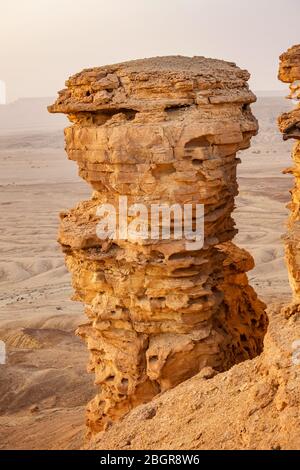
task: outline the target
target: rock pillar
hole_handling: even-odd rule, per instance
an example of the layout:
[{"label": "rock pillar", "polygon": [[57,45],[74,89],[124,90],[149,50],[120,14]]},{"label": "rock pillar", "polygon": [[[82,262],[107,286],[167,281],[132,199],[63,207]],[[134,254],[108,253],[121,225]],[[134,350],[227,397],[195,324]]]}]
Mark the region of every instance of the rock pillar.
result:
[{"label": "rock pillar", "polygon": [[[79,327],[79,334],[85,339],[90,352],[90,371],[94,372],[98,393],[88,406],[87,423],[91,433],[98,432],[133,408],[196,374],[206,366],[222,371],[241,361],[255,357],[261,352],[267,321],[264,306],[248,283],[246,272],[254,266],[250,255],[231,243],[236,231],[232,216],[238,191],[236,169],[239,159],[236,152],[249,147],[251,137],[257,133],[258,125],[249,108],[255,97],[248,87],[249,74],[232,63],[200,57],[191,58],[175,56],[140,60],[86,70],[70,78],[49,112],[66,113],[73,124],[65,130],[66,148],[69,159],[77,162],[80,176],[94,188],[92,199],[78,203],[77,207],[61,215],[59,240],[65,253],[67,266],[72,274],[76,299],[85,303],[88,323]],[[187,239],[155,239],[150,237],[137,240],[128,233],[126,237],[102,240],[97,236],[98,208],[104,204],[111,204],[120,217],[120,196],[127,197],[127,205],[143,204],[149,208],[156,204],[186,206],[204,205],[204,245],[187,248]],[[127,212],[129,222],[134,221],[133,213]],[[163,225],[160,217],[157,226]]]},{"label": "rock pillar", "polygon": [[294,307],[291,305],[292,311],[295,306],[300,305],[300,44],[291,48],[280,57],[279,80],[290,84],[290,93],[289,98],[295,101],[296,106],[292,111],[282,114],[279,119],[279,126],[285,140],[292,139],[296,139],[292,154],[293,166],[285,170],[285,173],[291,173],[295,178],[295,184],[293,190],[291,191],[292,199],[289,205],[290,213],[288,224],[288,232],[285,237],[286,258],[293,295]]}]

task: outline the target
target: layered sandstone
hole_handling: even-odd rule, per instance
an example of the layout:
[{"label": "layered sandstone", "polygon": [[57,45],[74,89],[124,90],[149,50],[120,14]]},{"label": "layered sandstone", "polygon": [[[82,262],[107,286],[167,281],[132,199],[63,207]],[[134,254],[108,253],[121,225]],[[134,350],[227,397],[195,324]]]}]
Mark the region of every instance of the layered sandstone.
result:
[{"label": "layered sandstone", "polygon": [[108,431],[97,435],[94,441],[86,444],[90,450],[154,450],[158,449],[179,450],[300,450],[300,421],[299,417],[300,403],[300,342],[295,342],[295,338],[300,338],[300,312],[296,313],[288,319],[284,317],[280,305],[274,305],[267,308],[270,322],[264,342],[264,352],[258,357],[235,366],[226,372],[216,375],[211,370],[206,369],[182,384],[132,411],[119,423],[114,423]]},{"label": "layered sandstone", "polygon": [[[198,57],[160,57],[86,70],[70,78],[50,112],[65,112],[74,124],[65,131],[67,154],[79,167],[79,174],[92,185],[94,192],[91,199],[62,215],[59,239],[65,253],[67,266],[72,273],[76,299],[85,303],[89,322],[79,328],[79,334],[86,340],[90,353],[90,370],[94,372],[99,392],[89,405],[87,423],[91,433],[98,432],[136,406],[149,401],[156,395],[171,388],[207,367],[222,371],[241,361],[254,357],[261,352],[267,321],[264,306],[248,283],[246,272],[254,266],[249,254],[231,243],[236,231],[233,219],[234,199],[238,192],[236,176],[237,152],[249,147],[251,137],[256,134],[258,126],[249,106],[256,99],[248,87],[249,74],[232,63]],[[96,213],[98,207],[105,203],[112,204],[119,211],[119,196],[127,196],[129,204],[204,204],[205,237],[203,248],[187,249],[186,239],[136,239],[128,233],[125,239],[102,240],[97,237],[96,228],[99,218]]]},{"label": "layered sandstone", "polygon": [[288,223],[288,232],[285,238],[286,254],[286,259],[289,272],[290,281],[294,296],[294,305],[292,309],[300,303],[300,259],[299,255],[300,241],[300,144],[300,45],[296,45],[290,49],[280,57],[279,79],[284,82],[290,84],[290,93],[289,98],[295,101],[296,105],[295,109],[280,116],[279,121],[279,126],[285,140],[292,139],[296,139],[292,154],[294,166],[285,170],[286,173],[291,173],[295,178],[295,185],[291,192],[292,198],[289,208],[291,212]]}]

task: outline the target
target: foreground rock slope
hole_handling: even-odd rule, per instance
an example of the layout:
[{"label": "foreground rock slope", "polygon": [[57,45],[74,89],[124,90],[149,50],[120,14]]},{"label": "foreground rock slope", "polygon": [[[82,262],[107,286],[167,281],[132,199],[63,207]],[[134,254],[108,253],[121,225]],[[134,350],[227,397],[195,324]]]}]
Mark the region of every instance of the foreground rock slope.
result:
[{"label": "foreground rock slope", "polygon": [[268,310],[270,323],[265,340],[264,351],[261,356],[235,366],[226,372],[216,375],[209,369],[205,369],[197,375],[158,397],[148,404],[142,405],[131,412],[120,423],[115,423],[105,432],[99,433],[89,447],[91,449],[117,449],[121,450],[138,449],[229,449],[298,450],[300,446],[300,347],[295,349],[295,341],[300,339],[300,317],[299,312],[286,320],[280,305],[273,305]]},{"label": "foreground rock slope", "polygon": [[[85,303],[88,322],[77,330],[86,341],[90,352],[90,371],[94,372],[99,392],[88,406],[87,423],[90,435],[106,429],[132,409],[188,379],[207,367],[221,372],[242,361],[253,358],[261,353],[267,325],[265,307],[248,284],[246,272],[254,267],[250,254],[232,244],[236,232],[233,219],[234,199],[238,192],[236,177],[237,152],[249,147],[251,137],[257,133],[258,126],[249,106],[256,99],[248,87],[249,74],[231,63],[199,57],[190,58],[177,56],[148,59],[86,70],[70,78],[49,112],[66,113],[74,124],[65,131],[67,153],[70,159],[77,162],[80,176],[90,183],[94,190],[92,198],[81,203],[74,209],[61,215],[59,240],[66,255],[66,263],[73,276],[75,299]],[[123,239],[101,240],[97,237],[96,228],[99,218],[96,213],[101,204],[112,204],[119,213],[119,196],[128,196],[128,205],[142,203],[149,207],[153,204],[203,204],[205,208],[205,240],[202,248],[187,249],[186,240],[136,239],[129,234]]]}]

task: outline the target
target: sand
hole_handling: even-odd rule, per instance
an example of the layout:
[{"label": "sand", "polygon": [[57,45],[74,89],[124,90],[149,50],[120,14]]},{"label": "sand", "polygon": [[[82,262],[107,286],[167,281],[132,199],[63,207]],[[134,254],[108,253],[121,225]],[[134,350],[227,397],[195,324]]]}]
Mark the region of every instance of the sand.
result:
[{"label": "sand", "polygon": [[[53,116],[49,119],[45,112],[46,99],[21,102],[7,108],[0,105],[0,160],[1,164],[0,183],[0,340],[5,341],[7,348],[7,360],[5,365],[0,365],[0,449],[60,449],[79,448],[82,444],[84,429],[84,406],[93,395],[92,376],[85,372],[88,356],[85,345],[73,334],[77,325],[85,321],[82,305],[69,301],[72,291],[62,255],[56,241],[59,220],[58,213],[90,195],[90,188],[79,179],[74,163],[67,161],[63,148],[63,119]],[[283,143],[275,125],[276,116],[290,105],[281,97],[259,98],[253,109],[260,122],[261,130],[249,150],[241,153],[242,163],[239,167],[240,194],[237,199],[235,217],[239,233],[236,240],[238,245],[249,250],[255,258],[256,268],[248,274],[252,284],[266,303],[289,300],[290,293],[281,238],[288,213],[286,207],[292,182],[291,177],[281,174],[282,169],[290,165],[290,143]]]}]

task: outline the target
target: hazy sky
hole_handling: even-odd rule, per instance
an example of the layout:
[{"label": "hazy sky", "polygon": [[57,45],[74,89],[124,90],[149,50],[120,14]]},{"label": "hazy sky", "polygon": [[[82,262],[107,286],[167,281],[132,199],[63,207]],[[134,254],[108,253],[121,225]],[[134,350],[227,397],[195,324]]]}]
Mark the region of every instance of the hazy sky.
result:
[{"label": "hazy sky", "polygon": [[251,86],[254,90],[277,90],[282,88],[277,79],[278,56],[290,46],[300,42],[299,26],[300,16],[300,0],[294,0],[21,0],[0,0],[0,80],[5,80],[9,101],[19,97],[54,96],[58,90],[64,87],[64,82],[67,77],[83,68],[149,56],[178,54],[187,55],[201,55],[234,61],[240,66],[248,69],[252,73]]}]

